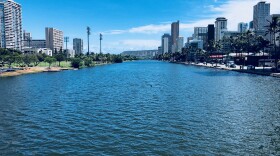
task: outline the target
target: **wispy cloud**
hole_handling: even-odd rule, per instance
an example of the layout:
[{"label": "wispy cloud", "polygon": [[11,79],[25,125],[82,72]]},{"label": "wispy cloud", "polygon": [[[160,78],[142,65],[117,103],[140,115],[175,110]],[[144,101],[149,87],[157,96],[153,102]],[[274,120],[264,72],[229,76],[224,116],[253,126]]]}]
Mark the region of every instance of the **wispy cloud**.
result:
[{"label": "wispy cloud", "polygon": [[[209,24],[214,24],[216,17],[226,17],[228,20],[228,30],[237,30],[237,24],[240,22],[249,22],[253,20],[253,6],[257,4],[260,0],[229,0],[225,2],[221,3],[217,0],[214,0],[215,4],[206,6],[204,6],[208,13],[205,17],[197,20],[186,22],[181,22],[180,27],[181,36],[182,35],[186,37],[191,36],[195,27],[205,27]],[[152,24],[130,28],[125,30],[111,30],[103,33],[110,35],[124,35],[128,34],[156,36],[159,38],[164,33],[170,33],[170,26],[171,22],[162,22],[159,24]],[[123,40],[116,42],[112,43],[107,47],[112,47],[117,46],[117,48],[112,48],[107,50],[114,50],[120,52],[120,51],[129,50],[154,49],[160,45],[160,39],[154,40],[149,39],[145,40],[133,39],[135,40]],[[280,13],[280,0],[267,0],[268,3],[271,3],[271,14]],[[181,20],[184,21],[184,19]]]},{"label": "wispy cloud", "polygon": [[[209,14],[207,18],[189,22],[190,23],[181,23],[180,27],[181,31],[185,31],[189,32],[194,30],[192,29],[197,26],[206,26],[209,24],[214,23],[216,18],[219,17],[226,17],[228,20],[228,28],[231,30],[236,30],[237,28],[237,24],[240,22],[248,22],[252,21],[253,17],[253,6],[257,4],[260,0],[229,0],[229,1],[222,3],[219,5],[210,5],[203,7],[208,10]],[[131,28],[126,30],[115,30],[109,31],[106,33],[112,35],[128,33],[137,34],[161,34],[165,32],[170,32],[170,23],[168,22],[163,22],[160,24],[153,24],[136,27]],[[267,2],[271,3],[271,13],[280,13],[280,4],[279,0],[267,0]],[[219,1],[215,0],[215,3]]]},{"label": "wispy cloud", "polygon": [[157,25],[152,24],[143,26],[135,27],[125,30],[112,30],[104,32],[102,33],[109,35],[117,35],[126,33],[137,34],[156,34],[160,33],[165,32],[165,31],[170,29],[170,24],[163,24]]},{"label": "wispy cloud", "polygon": [[118,43],[121,45],[122,45],[130,47],[140,48],[142,49],[154,47],[156,48],[160,43],[160,40],[143,40],[135,39],[133,40],[123,40]]}]

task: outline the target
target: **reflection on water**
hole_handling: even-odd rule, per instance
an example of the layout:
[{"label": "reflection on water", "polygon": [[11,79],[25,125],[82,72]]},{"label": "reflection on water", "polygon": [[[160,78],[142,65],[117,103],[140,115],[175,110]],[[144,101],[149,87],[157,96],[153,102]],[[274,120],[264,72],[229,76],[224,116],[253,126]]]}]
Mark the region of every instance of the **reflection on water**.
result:
[{"label": "reflection on water", "polygon": [[152,155],[267,155],[280,155],[280,104],[280,80],[275,78],[224,71],[151,61],[138,61],[73,71],[67,71],[59,73],[45,73],[0,79],[0,153],[4,155],[43,155],[61,154],[76,155],[135,155],[139,154]]}]

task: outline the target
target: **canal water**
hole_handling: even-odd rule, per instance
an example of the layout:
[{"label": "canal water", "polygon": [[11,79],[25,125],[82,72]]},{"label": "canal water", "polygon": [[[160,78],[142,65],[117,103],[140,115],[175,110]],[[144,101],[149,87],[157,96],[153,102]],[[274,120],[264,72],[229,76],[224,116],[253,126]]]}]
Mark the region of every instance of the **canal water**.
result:
[{"label": "canal water", "polygon": [[197,67],[153,61],[136,61],[84,69],[76,71],[68,71],[57,73],[45,73],[6,78],[0,78],[0,155],[177,155],[280,155],[280,79],[255,75]]}]

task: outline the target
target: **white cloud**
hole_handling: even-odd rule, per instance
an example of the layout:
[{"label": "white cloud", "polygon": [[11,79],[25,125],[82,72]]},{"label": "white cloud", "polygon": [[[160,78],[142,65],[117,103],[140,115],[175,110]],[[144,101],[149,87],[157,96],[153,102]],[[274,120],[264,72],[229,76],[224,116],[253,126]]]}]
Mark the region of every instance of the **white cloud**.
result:
[{"label": "white cloud", "polygon": [[159,45],[160,45],[160,40],[140,40],[137,39],[133,40],[123,40],[118,43],[121,45],[123,45],[128,47],[132,47],[144,49],[146,48],[151,49],[151,48],[153,49]]},{"label": "white cloud", "polygon": [[[195,27],[202,26],[206,26],[209,24],[214,23],[216,18],[219,17],[226,17],[228,20],[228,26],[229,30],[236,30],[237,28],[237,24],[240,22],[248,22],[252,21],[253,17],[253,6],[257,4],[260,0],[230,0],[217,6],[212,5],[206,6],[205,5],[205,9],[208,9],[210,14],[207,19],[203,19],[195,21],[192,21],[188,23],[181,23],[180,27],[181,31],[186,31],[188,32],[193,31],[194,26]],[[153,24],[142,26],[131,28],[127,30],[113,30],[108,32],[108,34],[113,34],[111,35],[128,33],[149,34],[160,34],[166,32],[170,32],[170,23],[164,22],[162,24],[158,24],[158,25]],[[268,3],[271,3],[271,14],[273,14],[280,13],[280,1],[278,0],[267,0]],[[217,2],[217,0],[214,1]]]},{"label": "white cloud", "polygon": [[[258,0],[229,0],[229,1],[220,5],[215,7],[216,6],[210,5],[212,6],[208,6],[209,10],[210,11],[216,15],[216,17],[212,15],[213,19],[214,21],[217,16],[226,17],[228,20],[228,29],[231,30],[237,30],[237,24],[240,22],[247,22],[247,23],[253,20],[253,6],[257,4],[260,1]],[[278,0],[268,0],[265,2],[271,3],[271,14],[280,13],[280,1]],[[214,22],[213,20],[212,24]]]},{"label": "white cloud", "polygon": [[111,31],[103,32],[103,35],[115,35],[122,34],[126,32],[125,30],[109,30]]},{"label": "white cloud", "polygon": [[155,25],[151,24],[151,25],[142,26],[129,29],[128,32],[131,33],[139,33],[150,34],[154,34],[161,33],[169,29],[170,29],[170,24],[165,24]]},{"label": "white cloud", "polygon": [[[227,2],[219,3],[218,0],[213,0],[219,5],[213,5],[205,6],[204,9],[208,10],[209,14],[206,15],[207,18],[197,20],[193,21],[180,23],[180,34],[186,37],[191,36],[195,27],[205,27],[209,24],[214,24],[216,17],[224,17],[228,19],[228,30],[237,30],[237,24],[240,22],[249,22],[253,20],[253,6],[257,4],[260,0],[228,0]],[[112,30],[103,33],[109,35],[135,34],[135,35],[139,34],[146,35],[155,35],[159,38],[164,33],[170,33],[170,26],[171,22],[163,22],[159,24],[152,24],[141,26],[136,27],[124,30]],[[156,40],[140,40],[134,39],[136,40],[124,40],[117,42],[112,43],[107,47],[112,47],[117,46],[117,48],[108,48],[108,50],[120,52],[126,50],[135,50],[152,49],[156,49],[156,47],[160,45],[160,39]],[[271,14],[275,14],[280,13],[280,0],[265,0],[269,3],[271,3]]]}]

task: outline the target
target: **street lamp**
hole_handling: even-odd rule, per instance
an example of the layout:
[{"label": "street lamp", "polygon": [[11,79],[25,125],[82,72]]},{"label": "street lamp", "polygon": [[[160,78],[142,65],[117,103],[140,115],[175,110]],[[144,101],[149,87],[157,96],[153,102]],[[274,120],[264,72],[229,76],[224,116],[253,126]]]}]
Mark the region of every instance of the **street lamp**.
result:
[{"label": "street lamp", "polygon": [[88,43],[88,56],[90,52],[89,51],[89,35],[91,34],[91,30],[90,27],[87,27],[87,31]]},{"label": "street lamp", "polygon": [[103,36],[100,32],[100,53],[101,55],[102,51],[101,43],[103,39]]}]

